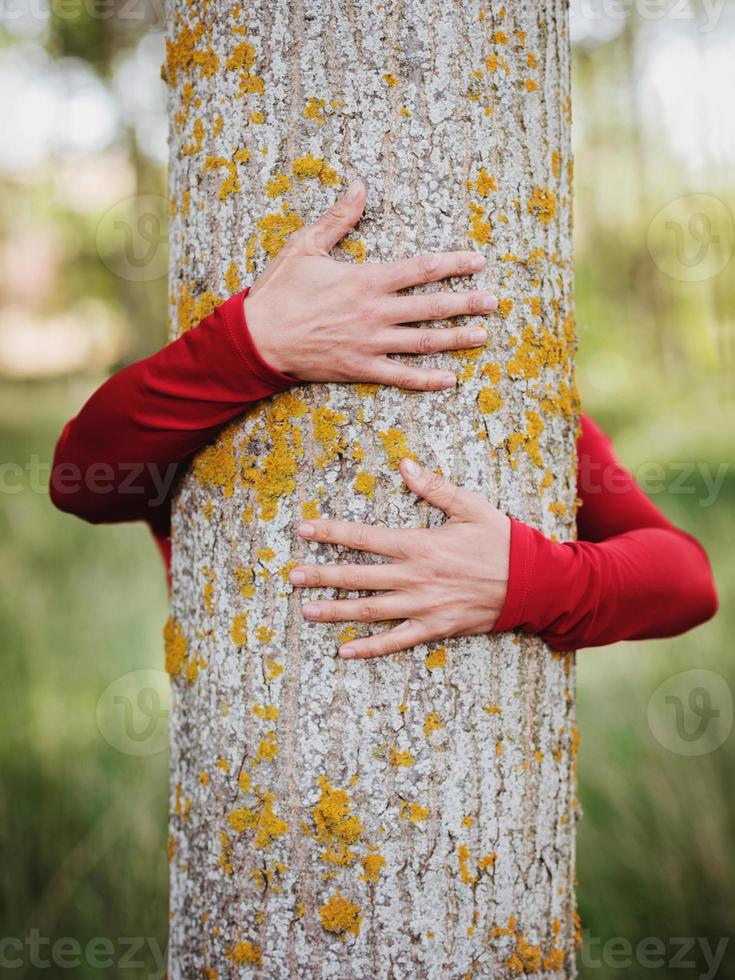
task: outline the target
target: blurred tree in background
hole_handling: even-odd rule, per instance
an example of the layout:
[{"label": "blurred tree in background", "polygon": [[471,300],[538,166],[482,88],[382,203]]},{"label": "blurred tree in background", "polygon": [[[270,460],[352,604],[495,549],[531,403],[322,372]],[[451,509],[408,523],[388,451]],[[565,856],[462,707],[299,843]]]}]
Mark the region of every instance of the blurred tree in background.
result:
[{"label": "blurred tree in background", "polygon": [[[0,629],[6,675],[0,693],[1,936],[73,937],[81,945],[102,936],[115,948],[107,975],[122,973],[120,936],[142,938],[126,976],[164,976],[159,961],[166,943],[166,802],[165,702],[160,635],[167,604],[163,569],[145,529],[133,526],[91,528],[51,510],[44,491],[54,443],[64,423],[108,373],[162,346],[166,337],[165,120],[161,7],[138,0],[6,0],[0,9],[0,349],[3,508],[0,536]],[[735,939],[713,973],[701,941],[683,953],[675,937],[704,937],[714,952],[735,923],[735,830],[730,802],[735,749],[732,722],[735,563],[733,543],[735,476],[732,471],[735,317],[733,164],[735,160],[735,10],[732,3],[575,0],[572,20],[575,49],[576,263],[580,382],[584,406],[610,433],[622,458],[668,515],[702,540],[713,560],[722,603],[719,618],[689,636],[579,654],[580,758],[579,899],[588,944],[579,961],[582,977],[735,977]],[[678,730],[672,708],[696,691],[715,692],[720,682],[730,700],[706,746],[681,736],[698,725],[695,710]],[[9,976],[53,975],[32,962],[31,942],[1,965]],[[74,976],[99,976],[101,963],[88,952]]]}]

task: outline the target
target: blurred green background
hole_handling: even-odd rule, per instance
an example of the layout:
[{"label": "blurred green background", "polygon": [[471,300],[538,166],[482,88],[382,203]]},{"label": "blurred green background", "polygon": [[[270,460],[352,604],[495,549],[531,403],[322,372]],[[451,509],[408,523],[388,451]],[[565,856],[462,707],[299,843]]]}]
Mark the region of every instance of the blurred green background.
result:
[{"label": "blurred green background", "polygon": [[[144,527],[92,527],[53,511],[45,494],[49,461],[61,427],[109,372],[158,348],[165,340],[165,120],[160,13],[154,6],[118,4],[115,17],[89,16],[90,5],[74,5],[75,16],[52,15],[40,3],[5,6],[0,19],[0,238],[0,412],[2,495],[0,622],[4,670],[0,693],[0,937],[21,937],[23,967],[9,968],[17,949],[4,949],[8,976],[54,976],[42,938],[109,939],[64,976],[160,976],[166,940],[167,757],[160,738],[138,741],[115,721],[120,690],[138,712],[138,727],[158,716],[125,679],[131,670],[162,668],[161,628],[168,612],[163,568]],[[735,938],[716,968],[710,966],[735,924],[732,707],[735,568],[733,441],[735,281],[733,277],[735,21],[733,4],[574,2],[573,8],[579,374],[584,406],[613,437],[619,453],[670,517],[701,539],[712,556],[722,607],[714,622],[675,640],[620,645],[579,654],[578,708],[581,732],[578,874],[580,914],[589,941],[579,963],[582,977],[735,977]],[[721,710],[703,740],[686,740],[664,695],[680,697],[687,731],[697,728],[695,686]],[[145,196],[145,211],[159,217],[139,224],[131,202]],[[119,234],[120,222],[137,230],[137,253]],[[121,937],[141,937],[138,949]]]}]

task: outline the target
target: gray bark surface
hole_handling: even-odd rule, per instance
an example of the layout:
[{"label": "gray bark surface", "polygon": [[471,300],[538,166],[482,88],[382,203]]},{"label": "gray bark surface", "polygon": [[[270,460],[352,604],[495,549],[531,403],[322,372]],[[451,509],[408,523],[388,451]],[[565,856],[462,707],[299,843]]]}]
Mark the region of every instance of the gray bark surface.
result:
[{"label": "gray bark surface", "polygon": [[369,189],[366,217],[336,255],[346,261],[384,261],[425,251],[478,247],[489,259],[476,284],[501,296],[501,312],[483,319],[491,338],[485,350],[421,357],[417,363],[451,368],[461,375],[457,389],[438,393],[331,384],[299,387],[260,403],[198,455],[179,492],[173,515],[172,614],[166,629],[166,661],[172,680],[171,902],[170,977],[368,978],[574,976],[574,657],[555,655],[536,638],[511,634],[453,639],[375,661],[344,663],[335,656],[340,639],[368,629],[304,622],[299,609],[305,595],[288,584],[287,570],[298,562],[372,559],[297,539],[293,528],[303,516],[322,516],[408,527],[440,525],[445,516],[406,491],[396,465],[406,453],[561,541],[574,537],[576,397],[573,372],[569,46],[565,3],[430,0],[360,4],[347,0],[258,0],[240,5],[221,0],[193,4],[172,0],[168,5],[166,77],[170,94],[171,335],[178,335],[260,272],[291,231],[319,216],[353,177],[364,177]]}]

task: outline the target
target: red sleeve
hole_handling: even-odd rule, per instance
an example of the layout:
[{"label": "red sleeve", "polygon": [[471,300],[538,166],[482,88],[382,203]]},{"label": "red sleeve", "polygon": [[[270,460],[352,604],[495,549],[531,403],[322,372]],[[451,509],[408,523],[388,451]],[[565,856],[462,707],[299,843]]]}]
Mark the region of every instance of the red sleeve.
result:
[{"label": "red sleeve", "polygon": [[677,635],[711,618],[717,610],[717,595],[707,555],[695,539],[672,525],[639,488],[631,474],[616,460],[609,438],[585,415],[578,445],[578,495],[582,502],[577,523],[580,541],[557,544],[521,521],[511,520],[510,569],[507,596],[494,632],[516,629],[539,635],[554,648],[564,651],[622,641]]},{"label": "red sleeve", "polygon": [[248,329],[243,306],[247,289],[226,301],[201,323],[157,353],[118,372],[102,385],[66,426],[56,446],[50,481],[50,496],[56,507],[93,523],[144,520],[150,525],[162,548],[169,533],[171,491],[179,472],[193,454],[213,438],[217,431],[253,403],[299,382],[296,378],[277,372],[260,357]]}]

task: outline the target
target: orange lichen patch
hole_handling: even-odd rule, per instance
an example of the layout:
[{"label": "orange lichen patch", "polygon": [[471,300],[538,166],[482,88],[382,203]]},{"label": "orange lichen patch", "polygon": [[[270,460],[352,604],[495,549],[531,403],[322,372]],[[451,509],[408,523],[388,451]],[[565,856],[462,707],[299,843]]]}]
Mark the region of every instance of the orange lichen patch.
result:
[{"label": "orange lichen patch", "polygon": [[259,705],[254,705],[252,711],[255,716],[267,720],[276,720],[279,716],[280,710],[276,705],[268,704],[263,706]]},{"label": "orange lichen patch", "polygon": [[201,785],[206,786],[208,785],[210,780],[209,773],[205,771],[201,771],[199,775],[199,781]]},{"label": "orange lichen patch", "polygon": [[538,90],[538,84],[535,80],[531,78],[524,79],[524,85],[527,91],[532,92]]},{"label": "orange lichen patch", "polygon": [[398,82],[397,78],[394,74],[390,73],[386,73],[382,76],[384,81],[388,87],[393,87],[397,86]]},{"label": "orange lichen patch", "polygon": [[275,630],[264,625],[262,625],[256,628],[255,633],[256,638],[262,643],[265,644],[269,643],[275,635]]},{"label": "orange lichen patch", "polygon": [[402,800],[400,815],[402,819],[409,819],[412,823],[417,824],[425,822],[429,815],[429,809],[415,802],[411,803]]},{"label": "orange lichen patch", "polygon": [[415,763],[415,758],[409,750],[398,750],[395,746],[391,746],[389,758],[390,765],[394,767],[412,767]]},{"label": "orange lichen patch", "polygon": [[539,441],[540,436],[544,429],[544,423],[540,415],[536,411],[530,410],[525,413],[526,421],[526,432],[511,433],[506,440],[507,449],[510,455],[523,448],[533,463],[539,467],[543,466]]},{"label": "orange lichen patch", "polygon": [[173,859],[175,855],[176,846],[174,837],[170,834],[167,839],[166,851],[167,857],[169,864]]},{"label": "orange lichen patch", "polygon": [[[375,383],[360,383],[353,386],[361,398],[374,397],[377,393],[381,386]],[[363,419],[359,419],[359,421],[363,421]]]},{"label": "orange lichen patch", "polygon": [[353,903],[338,891],[323,905],[319,907],[319,913],[322,926],[327,931],[342,935],[349,933],[358,936],[362,919],[359,906]]},{"label": "orange lichen patch", "polygon": [[555,178],[559,178],[561,171],[561,155],[558,150],[554,150],[551,157],[552,165],[552,173]]},{"label": "orange lichen patch", "polygon": [[490,852],[482,857],[481,858],[478,865],[481,870],[487,870],[493,867],[495,863],[496,859],[496,855],[494,852]]},{"label": "orange lichen patch", "polygon": [[329,166],[323,158],[318,158],[310,154],[303,157],[297,158],[293,162],[292,172],[295,177],[300,180],[311,179],[318,179],[323,186],[334,186],[340,183],[340,179],[335,169]]},{"label": "orange lichen patch", "polygon": [[277,733],[274,730],[266,734],[259,744],[254,762],[258,764],[263,761],[273,761],[276,757],[278,753]]},{"label": "orange lichen patch", "polygon": [[342,629],[338,636],[338,643],[346,643],[358,637],[358,631],[356,626],[350,625]]},{"label": "orange lichen patch", "polygon": [[248,772],[243,770],[240,774],[238,778],[238,783],[239,787],[242,792],[250,792],[252,788],[251,777]]},{"label": "orange lichen patch", "polygon": [[527,206],[528,213],[533,215],[543,224],[548,224],[556,217],[557,209],[555,193],[549,189],[535,186],[533,190]]},{"label": "orange lichen patch", "polygon": [[302,517],[306,519],[318,519],[320,515],[319,510],[319,502],[316,500],[310,500],[302,503]]},{"label": "orange lichen patch", "polygon": [[196,46],[205,31],[202,23],[198,23],[191,27],[187,24],[183,24],[171,40],[166,40],[165,79],[169,85],[176,87],[178,82],[179,73],[185,74],[191,70],[195,63]]},{"label": "orange lichen patch", "polygon": [[254,593],[254,572],[251,567],[237,566],[235,569],[235,577],[238,588],[241,595],[246,598],[251,597]]},{"label": "orange lichen patch", "polygon": [[531,324],[526,324],[523,329],[520,342],[512,358],[507,362],[506,369],[509,377],[516,379],[520,378],[533,379],[538,378],[543,369],[569,365],[571,355],[562,339],[554,335],[545,326],[537,333]]},{"label": "orange lichen patch", "polygon": [[477,175],[475,181],[469,181],[468,184],[469,189],[475,189],[480,196],[487,197],[489,193],[497,191],[497,185],[494,177],[489,174],[485,168],[481,168]]},{"label": "orange lichen patch", "polygon": [[303,112],[304,118],[314,120],[319,125],[324,125],[326,121],[324,114],[324,110],[326,103],[325,98],[309,97],[306,102]]},{"label": "orange lichen patch", "polygon": [[438,731],[444,728],[444,724],[437,712],[431,712],[426,716],[423,727],[424,735],[428,738],[433,732]]},{"label": "orange lichen patch", "polygon": [[305,415],[308,410],[304,402],[291,392],[285,392],[266,408],[264,414],[264,427],[271,440],[271,449],[263,456],[262,451],[247,455],[242,464],[242,480],[245,485],[253,488],[260,510],[260,517],[265,520],[272,520],[278,512],[278,502],[281,497],[292,495],[296,486],[295,479],[298,458],[302,453],[300,438],[300,430],[292,425],[291,420]]},{"label": "orange lichen patch", "polygon": [[180,675],[185,666],[188,652],[188,645],[181,626],[173,617],[169,616],[163,630],[165,659],[165,669],[172,678]]},{"label": "orange lichen patch", "polygon": [[391,428],[386,431],[379,432],[378,435],[391,468],[398,469],[400,460],[405,457],[417,460],[416,454],[409,450],[408,446],[407,437],[402,431],[396,428]]},{"label": "orange lichen patch", "polygon": [[498,706],[489,703],[485,705],[483,710],[490,715],[501,714],[503,709]]},{"label": "orange lichen patch", "polygon": [[204,124],[201,118],[197,117],[194,122],[193,127],[193,141],[182,146],[181,152],[182,156],[192,156],[202,151],[203,142],[205,134]]},{"label": "orange lichen patch", "polygon": [[257,110],[250,113],[250,122],[255,125],[262,125],[265,121],[265,114],[261,111]]},{"label": "orange lichen patch", "polygon": [[232,262],[229,266],[225,275],[225,284],[227,291],[231,294],[237,293],[241,287],[240,273],[236,263]]},{"label": "orange lichen patch", "polygon": [[197,324],[222,303],[221,299],[209,290],[203,292],[195,300],[188,286],[184,283],[180,288],[177,300],[177,321],[180,332],[184,333]]},{"label": "orange lichen patch", "polygon": [[494,43],[501,45],[507,45],[509,41],[507,34],[501,30],[496,30],[493,34],[493,39]]},{"label": "orange lichen patch", "polygon": [[362,470],[357,475],[354,482],[354,490],[372,499],[377,481],[376,477],[366,471]]},{"label": "orange lichen patch", "polygon": [[288,829],[287,823],[276,815],[273,809],[274,795],[269,792],[262,792],[259,808],[244,807],[233,810],[227,815],[227,821],[230,827],[237,833],[243,833],[248,830],[255,830],[255,847],[268,850],[273,839],[286,833]]},{"label": "orange lichen patch", "polygon": [[516,938],[516,946],[513,954],[506,964],[507,967],[514,972],[532,974],[536,973],[541,969],[543,958],[541,948],[527,942],[521,933]]},{"label": "orange lichen patch", "polygon": [[565,962],[565,955],[563,950],[553,946],[552,948],[543,960],[543,969],[550,971],[559,972],[563,970]]},{"label": "orange lichen patch", "polygon": [[314,838],[326,847],[321,855],[323,861],[342,866],[349,866],[357,856],[350,848],[358,842],[363,832],[363,826],[360,818],[352,814],[349,794],[346,790],[333,787],[326,776],[320,776],[318,781],[320,788],[320,798],[312,810],[314,829],[304,827]]},{"label": "orange lichen patch", "polygon": [[558,517],[563,517],[568,515],[568,508],[565,502],[553,501],[548,504],[548,511]]},{"label": "orange lichen patch", "polygon": [[266,681],[270,682],[284,672],[285,666],[279,663],[272,658],[266,658]]},{"label": "orange lichen patch", "polygon": [[277,173],[266,183],[265,189],[268,197],[273,198],[277,197],[285,193],[291,189],[291,181],[285,174]]},{"label": "orange lichen patch", "polygon": [[404,106],[399,109],[399,114],[404,117],[407,118],[411,117],[412,113],[411,112],[407,107]]},{"label": "orange lichen patch", "polygon": [[234,439],[237,426],[233,424],[223,430],[216,442],[203,450],[195,457],[193,467],[195,477],[202,486],[209,489],[216,488],[221,489],[225,497],[231,497],[234,489],[237,472],[237,467],[234,451]]},{"label": "orange lichen patch", "polygon": [[440,645],[426,656],[425,661],[426,668],[431,671],[446,667],[446,648],[444,645]]},{"label": "orange lichen patch", "polygon": [[466,884],[473,884],[477,881],[478,876],[470,871],[468,864],[470,857],[470,853],[468,847],[464,844],[460,844],[458,850],[458,858],[460,879]]},{"label": "orange lichen patch", "polygon": [[237,165],[248,161],[250,157],[250,152],[247,148],[237,151],[232,159],[222,157],[210,156],[206,157],[204,168],[205,172],[216,171],[223,168],[227,171],[226,175],[223,179],[218,191],[218,197],[220,201],[226,200],[231,194],[239,192],[241,188]]},{"label": "orange lichen patch", "polygon": [[491,239],[492,227],[490,222],[484,215],[484,211],[479,205],[474,202],[470,202],[469,206],[470,214],[470,220],[469,237],[477,244],[481,246],[489,243]]},{"label": "orange lichen patch", "polygon": [[347,417],[344,413],[336,411],[326,406],[319,406],[311,410],[311,417],[314,435],[316,440],[322,448],[322,452],[316,459],[316,465],[324,466],[336,456],[344,452],[346,447],[340,431],[339,426],[347,421]]},{"label": "orange lichen patch", "polygon": [[499,410],[503,404],[503,400],[497,391],[488,387],[481,389],[478,395],[478,406],[483,414],[490,414]]},{"label": "orange lichen patch", "polygon": [[354,258],[357,263],[364,263],[367,255],[367,247],[365,242],[361,240],[345,239],[340,243],[339,247]]},{"label": "orange lichen patch", "polygon": [[274,212],[265,216],[258,221],[257,226],[260,232],[260,245],[268,256],[272,258],[280,252],[284,245],[288,236],[303,226],[303,221],[298,215],[289,209],[288,205],[284,200],[281,212]]},{"label": "orange lichen patch", "polygon": [[245,965],[262,966],[262,952],[260,947],[248,941],[241,941],[235,945],[228,951],[227,956],[233,964],[240,965]]},{"label": "orange lichen patch", "polygon": [[386,862],[384,856],[374,853],[365,856],[361,858],[361,863],[363,864],[364,872],[362,876],[360,876],[362,880],[368,883],[374,883],[379,880],[382,869]]}]

